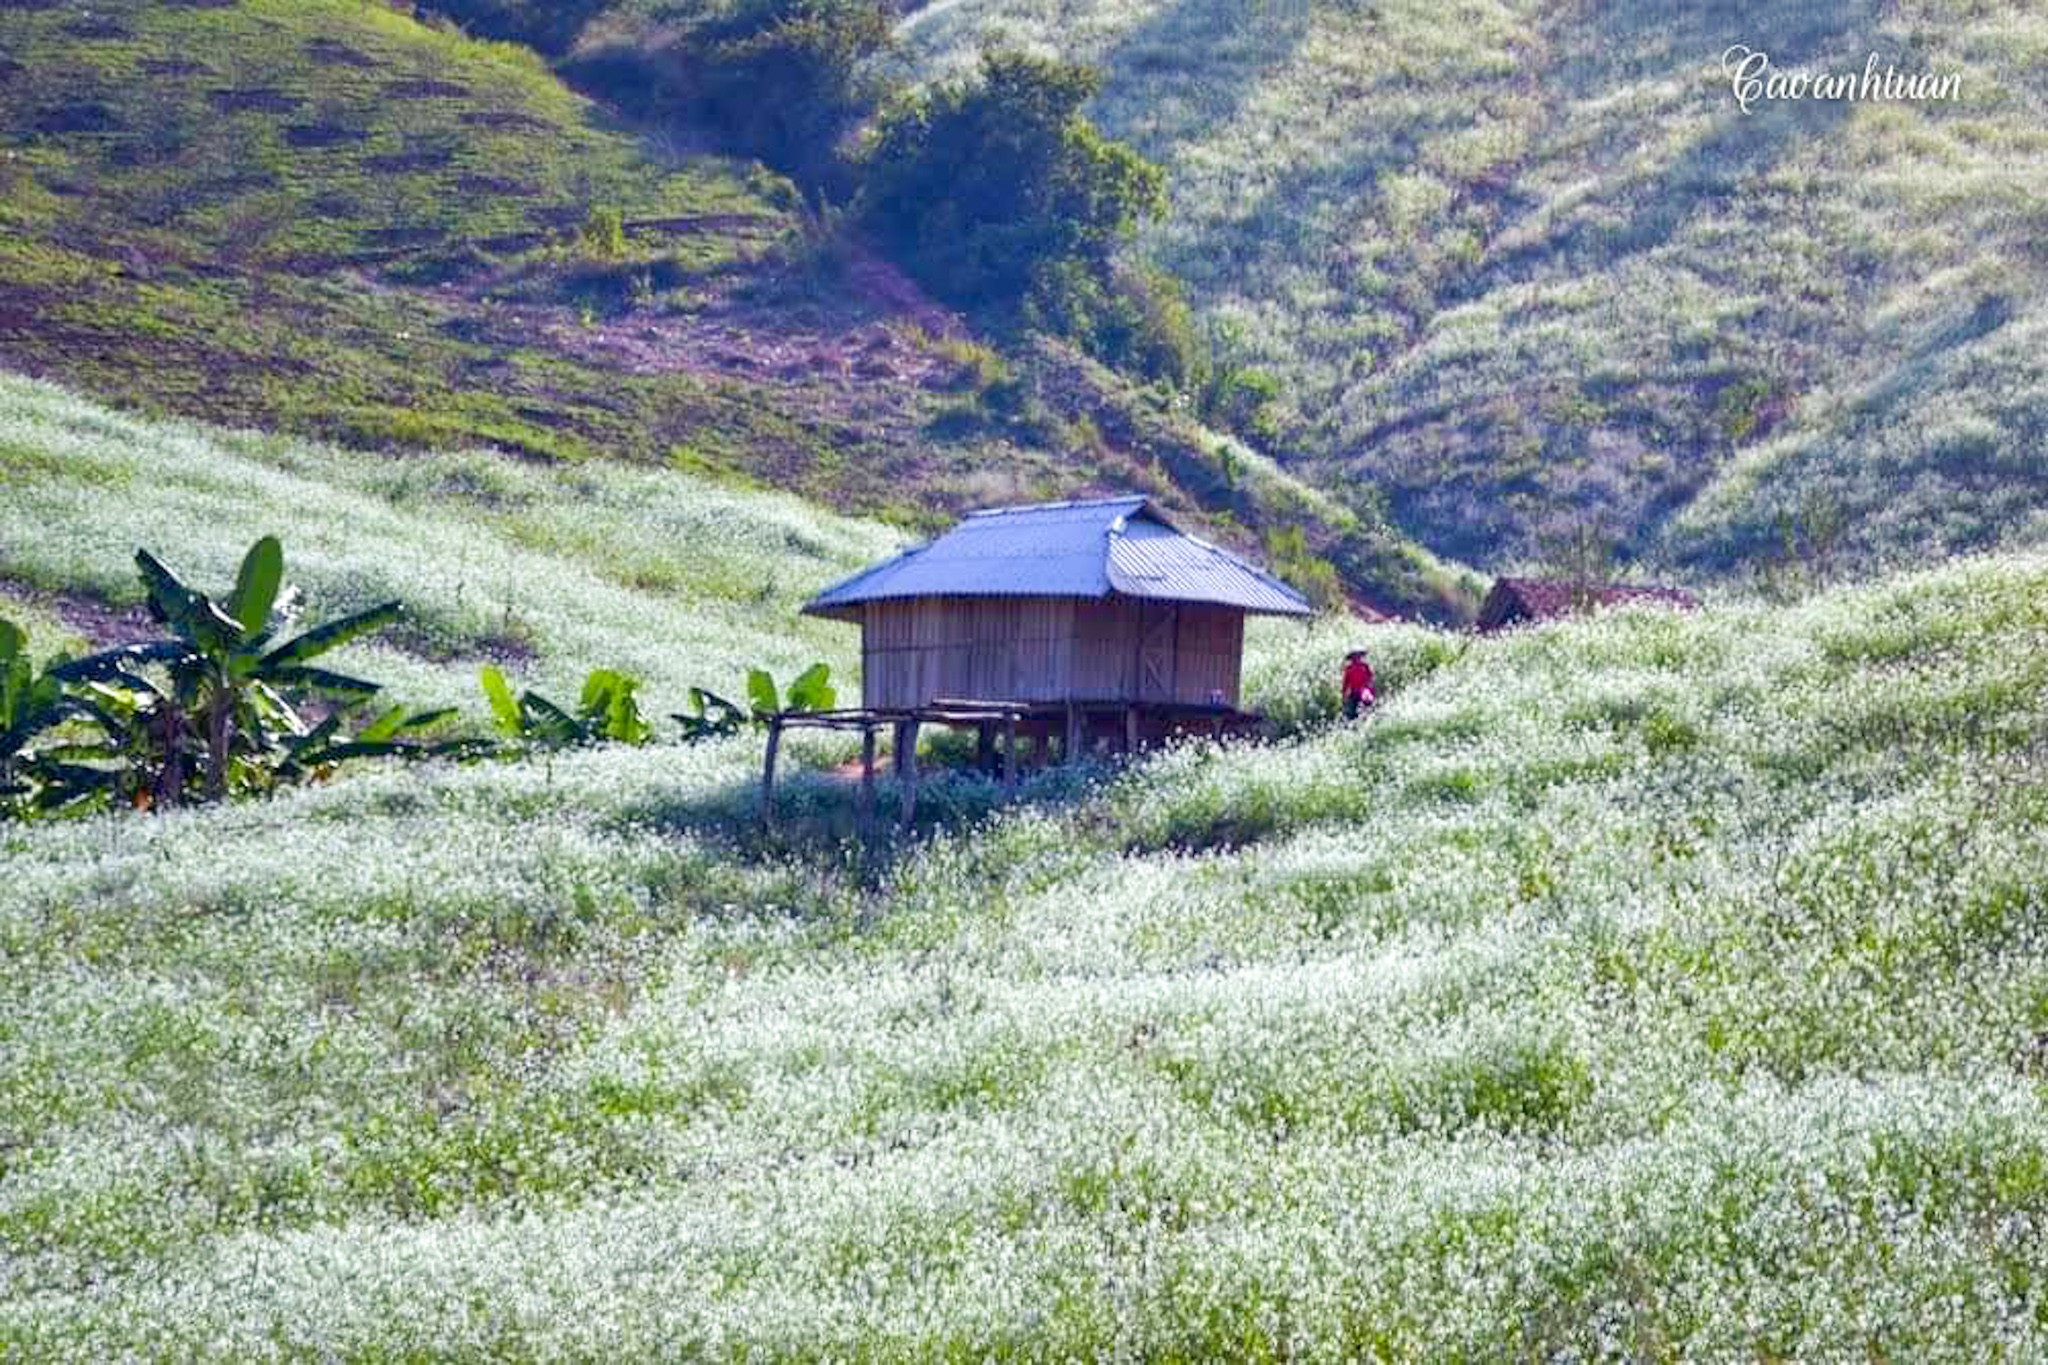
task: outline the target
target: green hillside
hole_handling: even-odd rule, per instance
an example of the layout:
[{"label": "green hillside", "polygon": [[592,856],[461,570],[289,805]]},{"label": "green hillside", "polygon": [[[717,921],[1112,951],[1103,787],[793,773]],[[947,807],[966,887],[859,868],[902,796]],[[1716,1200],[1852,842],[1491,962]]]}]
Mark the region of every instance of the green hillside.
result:
[{"label": "green hillside", "polygon": [[[30,1359],[708,1356],[1340,1359],[1482,1357],[2032,1358],[2048,1332],[2048,902],[2048,559],[1985,557],[1784,607],[1618,615],[1491,639],[1399,626],[1279,626],[1254,640],[1252,697],[1303,732],[1273,747],[1183,748],[1122,771],[1035,781],[1023,807],[992,816],[988,782],[940,781],[925,809],[951,829],[888,867],[811,832],[769,841],[747,819],[759,754],[751,742],[572,752],[545,762],[376,769],[247,805],[0,827],[0,1355]],[[368,661],[428,699],[460,686],[508,619],[540,678],[611,660],[647,670],[654,699],[748,658],[838,657],[849,642],[792,614],[811,583],[889,544],[889,533],[671,471],[541,469],[497,456],[391,459],[122,417],[43,386],[0,386],[0,540],[23,575],[4,593],[81,633],[104,628],[128,545],[144,538],[211,583],[251,527],[280,528],[320,611],[390,590],[419,605],[422,635]],[[1369,725],[1329,728],[1328,660],[1359,634],[1373,647],[1388,697]],[[829,745],[798,751],[785,828],[829,831],[853,799]]]},{"label": "green hillside", "polygon": [[[2048,18],[2035,7],[1925,1],[1723,6],[1414,0],[959,0],[911,14],[902,33],[925,75],[961,69],[985,41],[1089,59],[1109,74],[1092,116],[1169,168],[1175,212],[1148,244],[1152,255],[1189,282],[1207,316],[1239,326],[1251,351],[1286,377],[1298,423],[1279,451],[1299,470],[1378,481],[1402,524],[1436,550],[1499,567],[1535,552],[1547,525],[1600,520],[1629,548],[1697,573],[1728,573],[1777,539],[1780,512],[1841,523],[1846,566],[2040,539],[2048,525],[2048,395],[2039,364],[2048,326]],[[1743,114],[1719,68],[1732,43],[1767,51],[1778,68],[1857,69],[1873,51],[1902,70],[1960,74],[1961,97],[1941,104],[1763,103]]]},{"label": "green hillside", "polygon": [[[648,134],[569,90],[531,50],[480,41],[359,0],[249,0],[225,6],[116,3],[0,8],[0,364],[148,410],[309,434],[377,450],[486,446],[548,461],[607,456],[699,470],[927,529],[961,508],[1139,486],[1223,539],[1256,551],[1277,527],[1302,525],[1308,556],[1337,567],[1337,587],[1381,610],[1456,617],[1472,610],[1472,583],[1396,534],[1272,471],[1253,488],[1231,486],[1217,438],[1184,418],[1143,418],[1140,395],[1116,383],[1079,392],[1024,354],[1005,360],[866,247],[810,216],[781,177],[700,151],[689,132]],[[1162,462],[1158,443],[1102,438],[1139,422],[1182,454]]]}]

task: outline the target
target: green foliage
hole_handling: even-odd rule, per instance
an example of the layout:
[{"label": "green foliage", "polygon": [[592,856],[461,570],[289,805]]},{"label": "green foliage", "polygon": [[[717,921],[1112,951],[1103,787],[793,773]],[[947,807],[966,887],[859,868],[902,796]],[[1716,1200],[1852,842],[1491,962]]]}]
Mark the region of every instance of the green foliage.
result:
[{"label": "green foliage", "polygon": [[[399,604],[389,602],[282,638],[272,620],[283,586],[284,558],[277,538],[265,536],[248,549],[231,593],[219,600],[191,587],[145,549],[135,554],[150,613],[168,636],[55,663],[36,673],[20,629],[0,620],[0,799],[21,812],[61,809],[107,797],[152,810],[270,790],[280,784],[322,774],[349,759],[453,753],[462,745],[422,743],[419,736],[452,713],[391,707],[352,735],[343,728],[352,711],[379,691],[379,685],[318,666],[311,661],[398,620]],[[315,723],[303,713],[314,701],[327,712]]]},{"label": "green foliage", "polygon": [[1332,563],[1313,552],[1301,525],[1288,525],[1269,532],[1265,541],[1267,557],[1274,572],[1304,594],[1321,610],[1341,610],[1345,601],[1342,581]]},{"label": "green foliage", "polygon": [[688,693],[688,711],[674,714],[673,718],[682,726],[684,743],[693,743],[736,735],[746,726],[750,714],[731,701],[706,689],[692,687]]},{"label": "green foliage", "polygon": [[1772,386],[1768,377],[1753,375],[1733,381],[1722,388],[1716,398],[1714,411],[1716,423],[1730,444],[1739,445],[1756,433],[1764,407],[1772,396]]},{"label": "green foliage", "polygon": [[498,728],[522,753],[604,743],[643,745],[653,738],[652,728],[641,715],[636,697],[639,680],[615,670],[599,669],[589,672],[573,712],[530,688],[516,695],[501,670],[492,664],[480,670],[480,683]]},{"label": "green foliage", "polygon": [[578,234],[578,242],[583,255],[598,261],[617,261],[627,254],[627,242],[622,211],[614,206],[593,207]]},{"label": "green foliage", "polygon": [[49,736],[68,719],[84,712],[83,704],[69,693],[59,671],[67,661],[61,656],[41,668],[29,651],[27,632],[11,621],[0,619],[0,814],[17,813],[70,803],[86,786],[57,753],[30,747],[39,739]]},{"label": "green foliage", "polygon": [[985,52],[977,77],[902,96],[883,116],[871,151],[861,204],[865,220],[932,290],[957,306],[1010,322],[1038,319],[1080,335],[1117,324],[1108,300],[1116,288],[1112,255],[1143,220],[1166,212],[1163,174],[1134,151],[1101,135],[1078,111],[1101,85],[1090,69],[1011,52]]},{"label": "green foliage", "polygon": [[1259,443],[1272,443],[1279,435],[1278,403],[1283,390],[1277,375],[1248,363],[1243,328],[1226,321],[1213,325],[1209,330],[1198,395],[1199,411],[1206,422]]},{"label": "green foliage", "polygon": [[833,709],[837,699],[836,691],[830,684],[830,666],[821,661],[811,665],[790,682],[786,692],[780,692],[768,670],[758,668],[748,671],[747,692],[756,721],[783,712],[823,711]]},{"label": "green foliage", "polygon": [[693,112],[723,134],[733,146],[791,174],[812,187],[843,194],[847,187],[838,147],[843,134],[873,108],[880,86],[867,72],[892,44],[893,14],[883,0],[746,0],[730,18],[695,29],[678,58],[687,65],[682,80],[694,91]]},{"label": "green foliage", "polygon": [[472,33],[494,39],[524,43],[548,54],[559,54],[569,49],[586,26],[595,18],[619,6],[621,0],[431,0],[421,8],[447,16]]}]

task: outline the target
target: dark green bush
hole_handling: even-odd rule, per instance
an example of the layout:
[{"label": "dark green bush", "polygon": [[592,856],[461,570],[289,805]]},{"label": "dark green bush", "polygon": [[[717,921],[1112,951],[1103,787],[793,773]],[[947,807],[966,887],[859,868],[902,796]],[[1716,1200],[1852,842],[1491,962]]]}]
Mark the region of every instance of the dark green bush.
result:
[{"label": "dark green bush", "polygon": [[1007,52],[989,52],[975,78],[900,98],[885,114],[871,152],[861,206],[863,220],[929,289],[947,301],[998,323],[1035,326],[1169,356],[1171,344],[1141,343],[1146,318],[1171,311],[1164,302],[1145,303],[1133,283],[1119,283],[1112,256],[1141,221],[1166,212],[1163,172],[1128,147],[1103,137],[1078,111],[1099,87],[1099,76],[1088,68]]},{"label": "dark green bush", "polygon": [[617,0],[436,0],[421,8],[443,15],[473,34],[500,40],[522,42],[552,56],[567,51],[593,18],[615,7]]},{"label": "dark green bush", "polygon": [[868,74],[871,59],[887,51],[893,40],[892,13],[880,0],[753,0],[728,19],[702,27],[682,46],[683,83],[693,113],[740,149],[789,174],[820,195],[845,196],[852,185],[839,149],[844,133],[874,109],[884,87]]}]

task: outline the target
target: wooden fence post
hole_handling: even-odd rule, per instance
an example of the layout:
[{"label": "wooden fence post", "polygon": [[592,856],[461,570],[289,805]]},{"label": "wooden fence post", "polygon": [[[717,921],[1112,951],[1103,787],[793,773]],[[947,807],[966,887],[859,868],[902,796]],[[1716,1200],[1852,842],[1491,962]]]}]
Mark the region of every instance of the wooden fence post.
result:
[{"label": "wooden fence post", "polygon": [[862,767],[857,817],[863,835],[872,823],[874,806],[876,737],[873,726],[864,724],[862,728]]},{"label": "wooden fence post", "polygon": [[1005,722],[1002,759],[1005,800],[1014,798],[1017,788],[1017,715],[1013,712],[1006,715]]},{"label": "wooden fence post", "polygon": [[900,731],[901,739],[901,798],[900,823],[907,832],[914,824],[918,774],[916,748],[919,723],[914,719],[902,723]]}]

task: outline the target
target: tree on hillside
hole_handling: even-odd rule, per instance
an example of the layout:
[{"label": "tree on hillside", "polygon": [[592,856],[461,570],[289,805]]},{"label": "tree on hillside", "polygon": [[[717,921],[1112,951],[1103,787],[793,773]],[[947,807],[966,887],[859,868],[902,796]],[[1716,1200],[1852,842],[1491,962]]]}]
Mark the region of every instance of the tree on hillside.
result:
[{"label": "tree on hillside", "polygon": [[987,52],[976,77],[900,98],[882,119],[871,151],[861,216],[927,286],[950,303],[1000,322],[1036,326],[1086,340],[1106,340],[1119,331],[1148,335],[1146,319],[1171,313],[1143,296],[1150,277],[1115,268],[1115,253],[1142,221],[1167,211],[1163,171],[1129,147],[1104,137],[1079,111],[1099,89],[1100,77],[1089,68],[1012,52]]},{"label": "tree on hillside", "polygon": [[893,44],[893,22],[883,0],[753,0],[729,18],[699,30],[684,47],[685,77],[698,117],[714,126],[735,146],[794,177],[814,194],[848,192],[846,169],[838,149],[845,134],[873,110],[885,89],[870,73],[872,60]]}]

